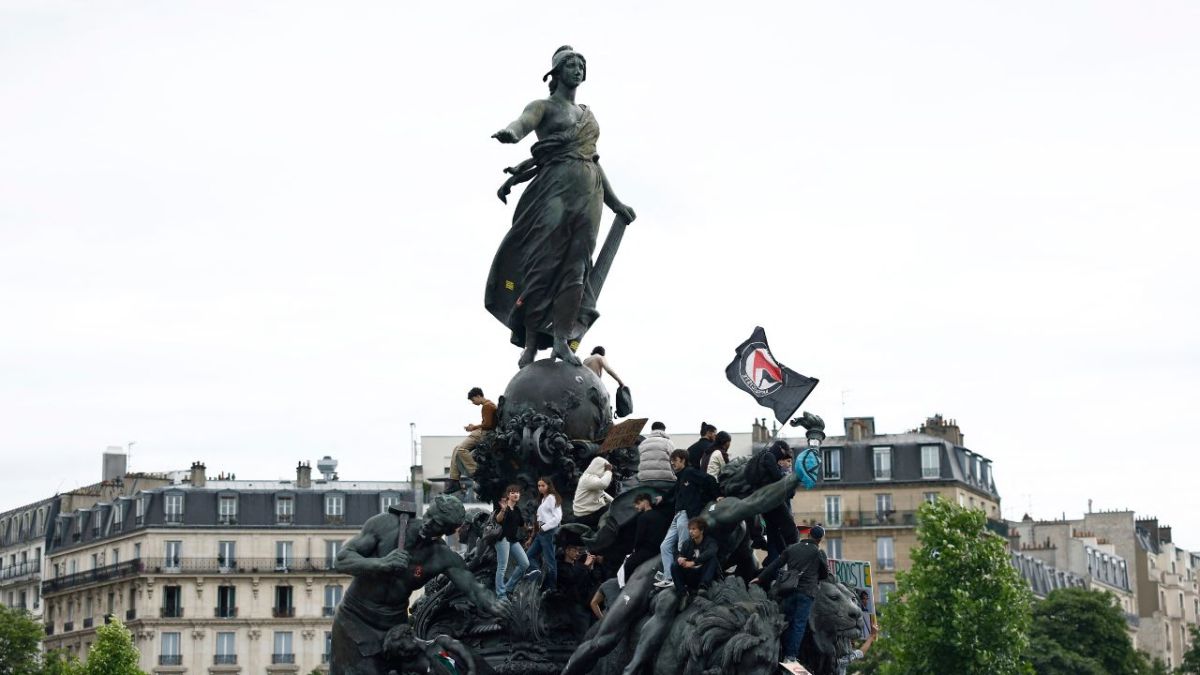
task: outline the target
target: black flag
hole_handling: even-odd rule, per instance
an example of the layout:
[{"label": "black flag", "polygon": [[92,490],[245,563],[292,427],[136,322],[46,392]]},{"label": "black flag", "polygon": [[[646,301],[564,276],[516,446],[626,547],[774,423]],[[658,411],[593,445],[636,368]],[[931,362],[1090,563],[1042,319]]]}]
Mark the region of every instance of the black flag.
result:
[{"label": "black flag", "polygon": [[818,379],[808,377],[789,369],[775,359],[770,351],[763,327],[756,327],[752,335],[737,348],[735,357],[726,369],[726,376],[732,384],[752,395],[761,405],[772,408],[779,423],[786,423],[818,384]]}]

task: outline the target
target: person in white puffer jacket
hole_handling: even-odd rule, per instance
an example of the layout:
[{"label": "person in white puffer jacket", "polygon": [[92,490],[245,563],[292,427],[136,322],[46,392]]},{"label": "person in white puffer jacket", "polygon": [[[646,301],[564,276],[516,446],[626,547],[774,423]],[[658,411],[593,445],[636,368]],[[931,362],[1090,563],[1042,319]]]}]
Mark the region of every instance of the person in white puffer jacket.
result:
[{"label": "person in white puffer jacket", "polygon": [[605,491],[609,486],[613,478],[612,465],[602,457],[596,457],[591,462],[584,474],[580,476],[573,501],[573,512],[576,522],[586,524],[595,529],[601,518],[614,498]]},{"label": "person in white puffer jacket", "polygon": [[639,460],[637,478],[640,485],[655,481],[668,482],[673,482],[677,479],[670,463],[671,453],[676,449],[673,442],[667,434],[665,424],[661,422],[654,422],[651,426],[652,430],[638,446]]}]

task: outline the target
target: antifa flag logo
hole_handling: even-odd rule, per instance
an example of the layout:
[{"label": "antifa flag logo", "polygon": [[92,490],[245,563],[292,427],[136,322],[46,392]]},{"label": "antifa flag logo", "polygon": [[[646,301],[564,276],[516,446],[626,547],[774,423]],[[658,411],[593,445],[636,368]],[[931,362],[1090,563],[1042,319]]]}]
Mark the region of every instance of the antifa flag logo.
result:
[{"label": "antifa flag logo", "polygon": [[778,421],[785,424],[818,384],[818,379],[805,376],[786,367],[776,359],[770,350],[763,327],[756,327],[751,337],[737,347],[735,358],[726,368],[727,379],[734,385],[753,396],[761,405],[772,408]]},{"label": "antifa flag logo", "polygon": [[783,374],[781,368],[775,361],[765,343],[755,342],[747,346],[741,350],[743,366],[742,380],[752,395],[760,397],[770,394],[783,385]]}]

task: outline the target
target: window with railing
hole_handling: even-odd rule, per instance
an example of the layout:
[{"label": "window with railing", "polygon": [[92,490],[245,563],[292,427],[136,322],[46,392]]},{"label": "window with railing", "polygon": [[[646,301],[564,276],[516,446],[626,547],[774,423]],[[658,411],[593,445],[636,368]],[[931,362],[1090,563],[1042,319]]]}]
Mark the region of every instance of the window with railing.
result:
[{"label": "window with railing", "polygon": [[827,558],[838,560],[842,559],[842,539],[838,537],[828,537],[825,539],[827,550]]},{"label": "window with railing", "polygon": [[940,478],[940,446],[921,446],[921,456],[922,478]]},{"label": "window with railing", "polygon": [[183,616],[182,597],[181,587],[177,585],[171,585],[162,587],[162,594],[163,602],[160,615],[164,618],[179,618]]},{"label": "window with railing", "polygon": [[159,662],[160,665],[173,666],[182,665],[181,642],[181,634],[178,632],[162,632]]},{"label": "window with railing", "polygon": [[335,615],[337,607],[340,603],[342,598],[343,590],[342,585],[326,585],[324,591],[324,597],[323,616],[330,617]]},{"label": "window with railing", "polygon": [[336,565],[337,557],[341,549],[343,542],[340,540],[326,540],[325,545],[325,568],[331,570],[336,569]]},{"label": "window with railing", "polygon": [[276,631],[274,634],[272,661],[273,664],[293,664],[295,659],[293,648],[292,632],[288,631]]},{"label": "window with railing", "polygon": [[345,495],[338,493],[325,494],[325,507],[324,512],[327,519],[343,519],[345,514]]},{"label": "window with railing", "polygon": [[135,501],[135,524],[139,525],[144,524],[145,516],[145,512],[147,504],[147,498],[144,496],[139,496]]},{"label": "window with railing", "polygon": [[293,523],[294,518],[295,506],[293,496],[278,496],[275,503],[276,522],[283,524]]},{"label": "window with railing", "polygon": [[275,586],[275,594],[273,610],[273,616],[278,617],[290,617],[294,616],[293,594],[293,590],[291,586],[281,586]]},{"label": "window with railing", "polygon": [[276,541],[276,549],[275,566],[277,571],[286,571],[292,566],[292,562],[293,541]]},{"label": "window with railing", "polygon": [[182,541],[176,540],[172,540],[164,542],[164,554],[163,567],[165,571],[179,571],[182,561]]},{"label": "window with railing", "polygon": [[219,586],[217,590],[217,605],[215,611],[216,618],[233,618],[237,617],[236,586]]},{"label": "window with railing", "polygon": [[237,566],[236,547],[234,541],[218,541],[218,566],[221,568],[233,568]]},{"label": "window with railing", "polygon": [[164,499],[164,521],[169,524],[179,524],[183,522],[184,508],[184,495],[180,494],[167,494]]},{"label": "window with railing", "polygon": [[892,477],[892,459],[890,447],[877,447],[873,449],[874,467],[874,476],[875,480],[890,480]]},{"label": "window with railing", "polygon": [[832,527],[840,526],[842,522],[842,509],[840,496],[835,495],[825,496],[825,524]]},{"label": "window with railing", "polygon": [[893,505],[892,494],[888,493],[876,494],[876,521],[880,524],[891,524],[895,510]]},{"label": "window with railing", "polygon": [[237,661],[235,643],[236,637],[236,633],[223,631],[216,634],[216,650],[214,658],[214,665],[235,665]]},{"label": "window with railing", "polygon": [[891,570],[895,569],[895,559],[894,542],[892,537],[878,537],[876,541],[877,555],[877,561],[878,565],[881,570]]},{"label": "window with railing", "polygon": [[218,522],[221,524],[237,524],[238,504],[237,495],[220,495],[218,502]]}]

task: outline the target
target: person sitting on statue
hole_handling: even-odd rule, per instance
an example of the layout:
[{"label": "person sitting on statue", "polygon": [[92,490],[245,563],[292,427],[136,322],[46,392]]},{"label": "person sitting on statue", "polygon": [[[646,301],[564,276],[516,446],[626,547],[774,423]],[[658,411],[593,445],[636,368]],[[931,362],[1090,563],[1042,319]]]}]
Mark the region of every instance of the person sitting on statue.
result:
[{"label": "person sitting on statue", "polygon": [[664,423],[657,421],[652,423],[650,432],[638,446],[639,460],[637,478],[639,484],[656,481],[667,482],[675,482],[676,478],[670,462],[670,456],[676,449],[670,437],[666,432],[666,427]]},{"label": "person sitting on statue", "polygon": [[655,506],[649,492],[639,492],[634,498],[633,506],[637,512],[634,523],[635,532],[632,550],[623,563],[624,579],[630,578],[639,565],[659,554],[661,545],[670,527],[673,517],[672,507],[664,504]]},{"label": "person sitting on statue", "polygon": [[593,529],[597,527],[601,518],[614,498],[606,492],[613,479],[613,466],[602,457],[594,457],[578,481],[572,507],[576,522],[587,525]]},{"label": "person sitting on statue", "polygon": [[469,573],[463,559],[448,546],[443,537],[456,531],[466,519],[465,509],[457,498],[440,494],[429,506],[423,518],[413,518],[391,506],[387,512],[370,517],[360,533],[348,541],[337,554],[336,571],[354,577],[339,606],[333,622],[331,672],[340,675],[386,675],[388,671],[383,645],[386,634],[395,625],[408,622],[409,595],[442,573],[476,606],[494,614],[500,611],[496,598]]},{"label": "person sitting on statue", "polygon": [[671,577],[677,592],[680,596],[693,595],[701,588],[708,586],[716,576],[718,563],[717,559],[718,547],[716,540],[704,535],[708,525],[704,518],[694,517],[687,522],[688,535],[671,567]]},{"label": "person sitting on statue", "polygon": [[701,469],[716,480],[719,480],[720,472],[728,462],[729,458],[728,454],[731,443],[731,437],[728,432],[722,431],[715,435],[712,446],[706,452],[702,460]]},{"label": "person sitting on statue", "polygon": [[675,515],[660,546],[660,552],[662,559],[662,570],[658,573],[656,585],[663,588],[670,587],[673,583],[670,577],[671,565],[681,547],[680,539],[684,536],[689,519],[694,518],[699,515],[704,506],[718,496],[718,485],[712,477],[689,465],[688,451],[677,450],[671,455],[672,466],[676,474],[676,481],[672,489],[662,500],[668,503],[674,502]]},{"label": "person sitting on statue", "polygon": [[493,402],[485,398],[482,389],[478,387],[474,387],[468,392],[467,397],[473,404],[482,407],[480,424],[468,424],[463,428],[470,434],[452,451],[447,492],[453,493],[461,491],[460,479],[464,471],[468,477],[475,475],[476,462],[470,452],[482,438],[484,433],[495,429],[497,407]]},{"label": "person sitting on statue", "polygon": [[532,542],[526,553],[530,563],[531,570],[542,573],[543,581],[542,588],[552,590],[556,588],[558,567],[556,558],[555,539],[563,514],[561,504],[562,499],[549,476],[538,479],[537,490],[542,499],[536,513],[536,527]]},{"label": "person sitting on statue", "polygon": [[750,582],[769,588],[778,575],[781,568],[785,566],[790,573],[786,583],[787,589],[777,589],[776,595],[782,597],[781,608],[788,622],[783,637],[783,662],[796,662],[820,581],[829,576],[827,556],[819,547],[824,534],[824,528],[819,525],[811,527],[808,537],[790,546]]},{"label": "person sitting on statue", "polygon": [[[501,527],[501,537],[495,544],[497,560],[495,582],[496,596],[503,601],[522,579],[529,566],[529,561],[521,544],[524,537],[524,519],[519,507],[521,487],[512,483],[505,490],[504,496],[497,505],[494,519]],[[516,567],[506,581],[506,574],[510,558],[515,561]]]}]

